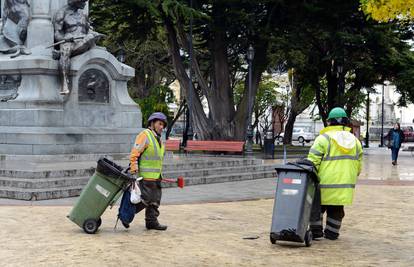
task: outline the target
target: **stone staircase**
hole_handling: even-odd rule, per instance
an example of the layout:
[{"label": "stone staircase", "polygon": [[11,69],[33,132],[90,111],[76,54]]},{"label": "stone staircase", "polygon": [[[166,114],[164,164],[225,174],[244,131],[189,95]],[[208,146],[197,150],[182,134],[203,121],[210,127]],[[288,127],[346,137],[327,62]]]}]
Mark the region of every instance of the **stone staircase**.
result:
[{"label": "stone staircase", "polygon": [[[24,166],[19,166],[19,162],[8,162],[2,161],[0,164],[0,198],[7,198],[25,200],[40,200],[73,197],[78,196],[94,172],[96,166],[96,162],[89,159],[81,162],[78,158],[77,161],[64,161],[52,163],[48,161],[34,162],[23,162]],[[163,173],[164,178],[176,178],[180,176],[184,177],[186,186],[257,179],[271,178],[276,176],[273,164],[266,164],[260,159],[233,157],[218,157],[198,156],[192,155],[188,156],[184,156],[167,157],[164,162]],[[121,166],[127,166],[128,162],[124,159],[114,161]],[[176,183],[164,183],[163,187],[171,187],[176,186]]]}]

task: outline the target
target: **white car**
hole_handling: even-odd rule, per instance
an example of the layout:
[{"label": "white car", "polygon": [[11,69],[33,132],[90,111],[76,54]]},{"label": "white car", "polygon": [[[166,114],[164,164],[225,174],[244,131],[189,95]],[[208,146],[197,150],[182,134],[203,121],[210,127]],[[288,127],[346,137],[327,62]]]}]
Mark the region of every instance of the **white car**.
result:
[{"label": "white car", "polygon": [[[307,143],[314,139],[315,137],[314,133],[310,132],[304,128],[293,128],[292,136],[292,140],[294,141],[298,141],[301,143],[307,142]],[[278,141],[281,142],[283,142],[284,133],[282,132],[278,137]]]}]

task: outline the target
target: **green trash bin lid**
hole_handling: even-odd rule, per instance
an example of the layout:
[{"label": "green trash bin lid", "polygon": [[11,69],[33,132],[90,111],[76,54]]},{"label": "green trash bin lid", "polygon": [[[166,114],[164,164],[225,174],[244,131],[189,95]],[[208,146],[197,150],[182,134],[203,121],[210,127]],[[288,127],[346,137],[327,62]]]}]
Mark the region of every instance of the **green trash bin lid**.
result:
[{"label": "green trash bin lid", "polygon": [[115,163],[106,158],[100,158],[97,163],[97,166],[96,171],[101,174],[108,177],[116,179],[120,179],[131,180],[131,177],[128,176],[127,173],[124,173],[124,168],[123,168]]}]

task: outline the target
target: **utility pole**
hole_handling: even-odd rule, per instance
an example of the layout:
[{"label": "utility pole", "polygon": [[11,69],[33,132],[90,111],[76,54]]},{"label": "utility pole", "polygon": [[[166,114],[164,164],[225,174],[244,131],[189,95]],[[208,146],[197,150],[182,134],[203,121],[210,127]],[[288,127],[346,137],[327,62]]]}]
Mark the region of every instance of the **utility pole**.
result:
[{"label": "utility pole", "polygon": [[381,134],[380,147],[383,147],[384,145],[384,114],[384,95],[385,85],[383,82],[382,87],[382,99],[381,110],[382,108],[381,115]]},{"label": "utility pole", "polygon": [[[188,122],[187,135],[187,140],[193,140],[193,136],[194,134],[193,130],[192,115],[193,93],[194,92],[193,85],[192,77],[193,59],[193,16],[191,12],[190,18],[189,47],[189,60],[190,64],[189,73],[189,90],[187,108],[187,118]],[[194,1],[190,0],[190,7],[192,10],[193,6],[193,2]]]},{"label": "utility pole", "polygon": [[253,153],[253,129],[251,124],[252,122],[252,112],[253,104],[252,97],[253,99],[252,92],[252,65],[254,57],[254,48],[250,45],[247,52],[248,68],[248,98],[247,125],[246,138],[247,136],[246,145],[246,155],[251,156]]},{"label": "utility pole", "polygon": [[369,148],[369,126],[370,108],[370,94],[371,88],[367,88],[367,93],[366,110],[366,129],[365,144],[364,148]]}]

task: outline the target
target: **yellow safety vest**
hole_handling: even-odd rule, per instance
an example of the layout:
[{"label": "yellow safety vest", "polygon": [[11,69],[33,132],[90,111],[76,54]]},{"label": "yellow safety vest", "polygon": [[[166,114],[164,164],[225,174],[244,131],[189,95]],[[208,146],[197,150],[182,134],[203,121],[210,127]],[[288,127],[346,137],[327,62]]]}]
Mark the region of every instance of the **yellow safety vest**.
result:
[{"label": "yellow safety vest", "polygon": [[151,130],[147,129],[144,132],[149,140],[149,144],[140,157],[138,165],[139,167],[139,176],[148,179],[159,179],[161,176],[162,168],[162,164],[165,150],[164,146],[159,144],[154,134]]},{"label": "yellow safety vest", "polygon": [[343,126],[329,126],[320,131],[321,135],[317,137],[313,145],[310,150],[307,158],[314,163],[317,170],[320,182],[321,194],[321,205],[351,205],[353,200],[355,184],[362,167],[362,154],[363,156],[362,146],[358,139],[350,133],[350,128]]}]

